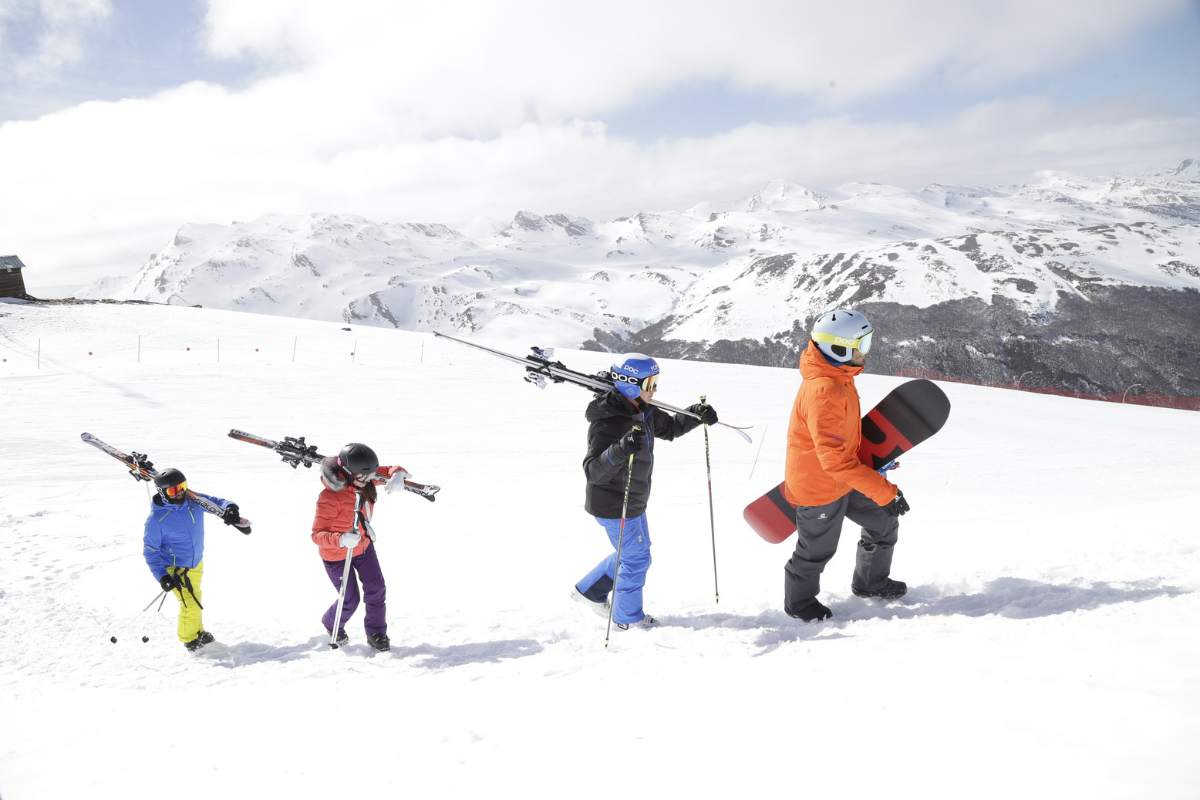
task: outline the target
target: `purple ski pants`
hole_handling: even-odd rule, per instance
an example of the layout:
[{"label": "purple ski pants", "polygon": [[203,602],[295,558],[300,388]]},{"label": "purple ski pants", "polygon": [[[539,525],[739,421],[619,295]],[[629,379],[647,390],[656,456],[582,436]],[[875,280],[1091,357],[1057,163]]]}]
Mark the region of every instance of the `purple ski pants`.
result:
[{"label": "purple ski pants", "polygon": [[[370,543],[364,552],[352,558],[349,584],[346,589],[341,621],[343,629],[358,607],[360,600],[358,581],[362,582],[362,598],[365,602],[365,630],[367,635],[386,634],[386,588],[384,579],[373,543]],[[336,590],[340,591],[343,572],[345,565],[344,561],[323,561],[326,572]],[[321,618],[326,630],[331,632],[337,608],[336,599]]]}]

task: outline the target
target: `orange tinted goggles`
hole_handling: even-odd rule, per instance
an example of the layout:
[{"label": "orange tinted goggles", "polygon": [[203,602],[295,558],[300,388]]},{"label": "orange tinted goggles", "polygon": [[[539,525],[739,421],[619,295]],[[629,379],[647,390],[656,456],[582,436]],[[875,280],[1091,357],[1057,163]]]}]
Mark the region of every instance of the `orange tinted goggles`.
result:
[{"label": "orange tinted goggles", "polygon": [[643,380],[640,385],[644,392],[654,392],[658,387],[658,375],[652,375]]},{"label": "orange tinted goggles", "polygon": [[185,481],[174,486],[166,487],[163,491],[168,498],[176,498],[186,493],[188,489],[187,482]]}]

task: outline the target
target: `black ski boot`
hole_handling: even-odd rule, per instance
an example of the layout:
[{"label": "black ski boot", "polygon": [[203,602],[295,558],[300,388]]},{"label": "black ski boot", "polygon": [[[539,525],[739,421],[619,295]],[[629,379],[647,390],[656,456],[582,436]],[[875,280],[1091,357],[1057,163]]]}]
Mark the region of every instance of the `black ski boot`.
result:
[{"label": "black ski boot", "polygon": [[824,620],[833,616],[831,610],[815,598],[812,599],[796,608],[785,608],[786,613],[791,617],[806,622],[815,622]]},{"label": "black ski boot", "polygon": [[201,630],[194,639],[186,643],[185,646],[189,652],[196,652],[206,645],[215,641],[215,637],[207,631]]},{"label": "black ski boot", "polygon": [[390,650],[390,640],[386,634],[381,633],[369,635],[367,639],[368,644],[377,651],[384,652]]},{"label": "black ski boot", "polygon": [[[348,634],[343,629],[339,631],[335,643],[339,646],[345,645],[349,640]],[[331,636],[331,631],[327,630],[326,635],[327,638]]]},{"label": "black ski boot", "polygon": [[869,590],[852,587],[853,594],[861,598],[875,598],[887,600],[897,599],[904,596],[908,590],[905,582],[886,578],[877,586]]}]

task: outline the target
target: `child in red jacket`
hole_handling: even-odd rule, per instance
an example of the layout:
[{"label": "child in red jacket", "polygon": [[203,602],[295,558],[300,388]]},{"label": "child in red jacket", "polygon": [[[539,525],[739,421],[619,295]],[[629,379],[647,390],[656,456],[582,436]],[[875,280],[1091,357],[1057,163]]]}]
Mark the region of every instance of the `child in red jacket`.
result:
[{"label": "child in red jacket", "polygon": [[[376,485],[394,481],[401,486],[408,473],[401,467],[381,467],[374,451],[364,444],[352,443],[342,449],[338,456],[325,458],[321,466],[321,477],[324,488],[318,497],[311,538],[318,545],[328,576],[340,594],[347,550],[351,551],[351,572],[358,574],[357,582],[352,575],[346,587],[341,626],[354,614],[360,599],[358,583],[362,582],[362,598],[366,606],[365,627],[368,642],[375,650],[386,651],[390,649],[386,620],[386,585],[376,553],[369,521],[378,496]],[[322,623],[331,636],[337,607],[336,601],[323,615]],[[341,644],[348,640],[344,627],[339,627],[336,641]],[[357,493],[363,494],[358,519],[354,518]]]}]

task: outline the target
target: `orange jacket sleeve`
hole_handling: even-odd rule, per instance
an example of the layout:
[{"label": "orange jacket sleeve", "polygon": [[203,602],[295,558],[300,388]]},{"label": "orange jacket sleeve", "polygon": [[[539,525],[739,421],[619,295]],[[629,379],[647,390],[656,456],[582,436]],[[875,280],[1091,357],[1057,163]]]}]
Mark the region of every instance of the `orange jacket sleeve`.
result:
[{"label": "orange jacket sleeve", "polygon": [[861,462],[857,453],[859,437],[855,435],[855,429],[862,424],[858,418],[848,419],[836,385],[817,386],[813,396],[816,413],[810,413],[806,420],[817,458],[824,472],[868,497],[880,506],[890,503],[896,496],[897,488],[877,472]]},{"label": "orange jacket sleeve", "polygon": [[329,490],[323,490],[318,498],[311,538],[319,546],[335,548],[339,546],[339,541],[342,531],[333,530],[337,515],[337,507]]},{"label": "orange jacket sleeve", "polygon": [[377,470],[372,480],[375,484],[385,484],[398,472],[408,473],[402,466],[380,466]]}]

